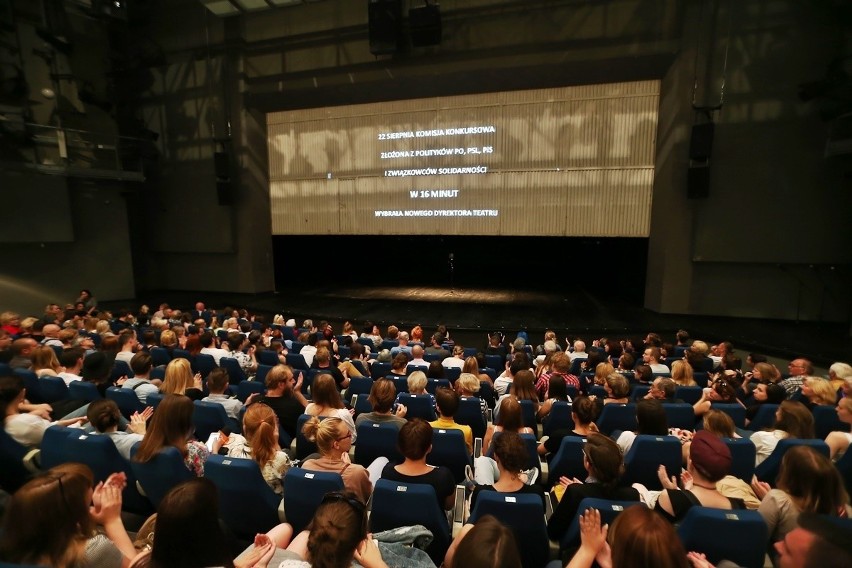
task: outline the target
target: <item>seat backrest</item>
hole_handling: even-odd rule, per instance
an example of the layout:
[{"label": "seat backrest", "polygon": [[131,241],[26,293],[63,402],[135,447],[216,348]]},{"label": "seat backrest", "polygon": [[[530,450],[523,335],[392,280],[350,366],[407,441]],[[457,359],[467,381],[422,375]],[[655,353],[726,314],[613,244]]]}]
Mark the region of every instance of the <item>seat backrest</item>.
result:
[{"label": "seat backrest", "polygon": [[[297,419],[297,423],[295,449],[295,457],[299,460],[303,460],[309,455],[318,451],[316,443],[308,440],[303,433],[303,428],[305,424],[312,416],[302,413]],[[320,416],[320,420],[324,419]]]},{"label": "seat backrest", "polygon": [[274,366],[280,363],[278,356],[278,352],[273,349],[264,349],[256,352],[257,359],[259,364]]},{"label": "seat backrest", "polygon": [[731,475],[751,484],[755,469],[756,448],[753,442],[747,438],[722,438],[731,452],[732,460],[730,475]]},{"label": "seat backrest", "polygon": [[121,455],[110,437],[104,435],[92,434],[78,430],[67,437],[68,452],[75,456],[75,460],[88,466],[93,472],[95,484],[104,481],[112,474],[118,472],[124,472],[127,477],[127,483],[122,493],[122,509],[135,514],[147,516],[154,512],[154,507],[146,497],[139,493],[136,483],[137,479],[132,469],[130,462]]},{"label": "seat backrest", "polygon": [[571,415],[572,411],[572,404],[566,401],[557,401],[553,403],[550,411],[542,421],[542,434],[549,436],[555,431],[564,429],[573,430],[574,426],[573,419]]},{"label": "seat backrest", "polygon": [[150,351],[152,359],[152,365],[155,367],[168,365],[172,358],[172,356],[166,348],[160,347],[152,347]]},{"label": "seat backrest", "polygon": [[298,534],[307,527],[326,493],[333,491],[342,491],[344,487],[342,476],[335,472],[327,472],[313,471],[298,467],[291,467],[285,474],[283,479],[284,499],[284,511],[287,521],[293,528],[294,534]]},{"label": "seat backrest", "polygon": [[549,486],[557,483],[560,477],[564,476],[570,479],[578,478],[576,479],[584,480],[588,475],[583,463],[583,448],[586,442],[586,438],[575,436],[566,436],[561,440],[559,448],[549,461],[547,482]]},{"label": "seat backrest", "polygon": [[191,364],[193,371],[201,374],[203,378],[206,378],[213,369],[218,368],[215,359],[212,355],[204,353],[198,353],[193,358]]},{"label": "seat backrest", "polygon": [[772,427],[776,419],[776,412],[779,407],[779,404],[769,403],[768,402],[760,405],[760,406],[752,419],[747,426],[750,431],[757,431]]},{"label": "seat backrest", "polygon": [[663,402],[662,406],[666,414],[668,426],[678,428],[689,430],[694,430],[696,419],[693,406],[687,403],[667,403]]},{"label": "seat backrest", "polygon": [[574,549],[580,545],[580,535],[579,518],[587,510],[591,508],[595,509],[600,512],[601,520],[601,525],[607,524],[611,527],[617,516],[629,507],[640,505],[645,506],[639,501],[609,500],[602,498],[585,497],[579,502],[576,513],[567,530],[560,540],[560,550]]},{"label": "seat backrest", "polygon": [[222,357],[219,363],[221,368],[225,369],[228,373],[229,381],[230,385],[236,385],[248,379],[247,375],[240,365],[238,360],[232,357]]},{"label": "seat backrest", "polygon": [[[125,418],[129,419],[132,414],[144,410],[144,406],[139,400],[135,391],[129,388],[111,386],[106,388],[106,398],[114,401]],[[150,394],[146,399],[150,404]]]},{"label": "seat backrest", "polygon": [[450,531],[446,515],[439,505],[434,487],[428,484],[406,483],[383,479],[377,479],[371,500],[370,529],[373,533],[405,526],[421,525],[432,531],[433,539],[425,549],[437,566],[441,564],[450,542]]},{"label": "seat backrest", "polygon": [[613,403],[604,405],[602,412],[595,422],[600,432],[608,436],[613,432],[617,430],[624,431],[634,431],[637,429],[636,414],[636,403],[620,404]]},{"label": "seat backrest", "polygon": [[537,431],[538,425],[536,417],[536,411],[532,400],[526,399],[520,399],[519,402],[521,409],[523,422],[524,426],[531,428],[535,431]]},{"label": "seat backrest", "polygon": [[392,366],[390,362],[384,362],[374,361],[371,365],[370,370],[372,379],[375,380],[387,376],[391,371]]},{"label": "seat backrest", "polygon": [[70,435],[81,431],[80,429],[72,428],[66,426],[52,425],[45,430],[40,446],[41,451],[40,456],[40,464],[42,469],[46,470],[61,464],[74,461],[74,456],[70,451],[67,441]]},{"label": "seat backrest", "polygon": [[197,439],[203,442],[207,440],[211,433],[216,432],[224,428],[228,423],[228,419],[227,414],[223,405],[213,402],[196,400],[192,402],[194,406],[193,415],[193,422],[195,429],[195,435]]},{"label": "seat backrest", "polygon": [[436,414],[432,404],[432,396],[428,394],[423,394],[415,395],[408,393],[400,393],[398,396],[398,402],[406,406],[407,410],[406,419],[417,418],[421,418],[427,421],[433,421],[437,419]]},{"label": "seat backrest", "polygon": [[386,349],[390,350],[395,347],[399,345],[399,340],[383,339],[378,348],[379,351]]},{"label": "seat backrest", "polygon": [[265,383],[258,380],[248,380],[240,382],[237,388],[237,398],[244,403],[251,394],[255,393],[264,394],[266,391]]},{"label": "seat backrest", "polygon": [[428,371],[428,366],[421,365],[409,364],[406,368],[406,374],[410,374],[415,371],[421,371],[425,373],[429,372]]},{"label": "seat backrest", "polygon": [[712,402],[711,408],[724,412],[730,416],[734,422],[735,426],[741,428],[745,428],[745,416],[746,410],[740,403],[724,403]]},{"label": "seat backrest", "polygon": [[702,397],[702,387],[698,386],[676,386],[675,391],[675,398],[680,399],[689,404],[695,404]]},{"label": "seat backrest", "polygon": [[179,358],[186,359],[192,363],[193,357],[188,350],[179,348],[174,348],[172,351],[172,358],[175,359]]},{"label": "seat backrest", "polygon": [[114,361],[113,368],[111,374],[111,378],[112,382],[124,376],[129,378],[133,378],[134,374],[129,364],[123,360],[117,359]]},{"label": "seat backrest", "polygon": [[523,568],[540,568],[548,562],[549,554],[549,543],[547,532],[544,505],[540,496],[533,494],[507,494],[494,491],[480,491],[468,521],[474,523],[484,515],[493,515],[512,530],[518,543],[523,543],[520,547]]},{"label": "seat backrest", "polygon": [[658,474],[659,465],[665,466],[668,476],[679,476],[683,465],[682,445],[679,439],[673,436],[637,435],[624,458],[625,473],[622,480],[626,484],[641,483],[651,490],[663,490]]},{"label": "seat backrest", "polygon": [[90,402],[102,398],[102,396],[96,385],[88,381],[78,380],[74,380],[68,386],[68,398]]},{"label": "seat backrest", "polygon": [[448,378],[436,379],[432,378],[427,380],[426,391],[434,395],[438,387],[452,388],[452,384]]},{"label": "seat backrest", "polygon": [[369,395],[362,393],[353,396],[350,401],[351,402],[351,406],[354,410],[353,418],[357,419],[358,416],[363,413],[368,413],[373,411],[373,407],[369,399]]},{"label": "seat backrest", "polygon": [[644,384],[636,384],[632,386],[630,393],[630,400],[634,401],[638,401],[644,398],[650,389],[650,385]]},{"label": "seat backrest", "polygon": [[51,376],[46,376],[39,379],[39,386],[42,397],[46,402],[51,403],[69,399],[68,388],[65,382],[61,377]]},{"label": "seat backrest", "polygon": [[394,424],[387,422],[374,422],[366,420],[356,425],[357,441],[354,447],[354,462],[366,466],[373,462],[376,458],[382,456],[386,457],[392,462],[403,462],[403,457],[397,447],[399,428]]},{"label": "seat backrest", "polygon": [[814,419],[815,437],[821,439],[825,439],[831,431],[835,431],[850,432],[850,424],[841,421],[838,416],[835,405],[816,405],[812,409]]},{"label": "seat backrest", "polygon": [[131,467],[145,494],[155,508],[171,488],[183,481],[194,478],[194,474],[185,465],[183,456],[177,448],[170,446],[163,449],[148,462],[139,462],[134,459],[139,447],[140,441],[131,450]]},{"label": "seat backrest", "polygon": [[444,378],[454,384],[459,378],[462,370],[460,367],[444,367]]},{"label": "seat backrest", "polygon": [[354,395],[361,394],[369,394],[373,385],[373,380],[368,377],[350,377],[350,382],[347,391],[347,397],[350,398]]},{"label": "seat backrest", "polygon": [[487,354],[483,356],[487,367],[494,369],[499,373],[502,373],[505,368],[505,358],[499,355],[491,355]]},{"label": "seat backrest", "polygon": [[781,462],[785,453],[792,447],[805,445],[811,447],[829,457],[829,448],[824,440],[809,439],[785,438],[780,440],[774,450],[766,459],[755,467],[755,474],[759,480],[768,483],[774,487],[776,479],[780,469]]},{"label": "seat backrest", "polygon": [[34,475],[37,469],[35,459],[40,453],[40,449],[30,449],[19,443],[6,433],[4,429],[0,429],[0,462],[2,466],[0,470],[0,487],[11,495]]},{"label": "seat backrest", "polygon": [[705,554],[708,561],[714,565],[723,560],[727,560],[738,566],[763,567],[769,538],[767,525],[759,512],[755,510],[727,510],[698,506],[694,506],[689,509],[677,528],[677,532],[686,550],[699,552]]},{"label": "seat backrest", "polygon": [[156,409],[156,408],[163,399],[165,394],[159,393],[150,393],[146,398],[146,405]]},{"label": "seat backrest", "polygon": [[440,465],[448,467],[454,476],[456,483],[461,483],[465,478],[465,466],[470,465],[472,468],[472,456],[468,451],[462,430],[437,428],[433,431],[433,439],[432,450],[427,456],[427,462],[431,465]]},{"label": "seat backrest", "polygon": [[473,438],[483,438],[487,428],[487,422],[485,417],[482,413],[481,399],[477,397],[463,397],[459,398],[459,407],[454,416],[454,420],[458,423],[470,426],[473,434]]},{"label": "seat backrest", "polygon": [[214,482],[218,488],[220,517],[234,534],[238,538],[250,540],[257,534],[262,534],[267,532],[279,523],[278,509],[281,499],[268,485],[262,475],[259,465],[253,459],[233,458],[212,453],[205,463],[204,476]]}]

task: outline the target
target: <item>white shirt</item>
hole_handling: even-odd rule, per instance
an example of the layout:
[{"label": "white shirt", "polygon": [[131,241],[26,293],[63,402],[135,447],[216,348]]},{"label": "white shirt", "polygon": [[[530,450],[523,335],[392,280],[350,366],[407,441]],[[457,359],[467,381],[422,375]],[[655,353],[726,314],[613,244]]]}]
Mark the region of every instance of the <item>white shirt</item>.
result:
[{"label": "white shirt", "polygon": [[657,364],[653,364],[649,365],[652,373],[670,373],[670,369],[666,365],[658,363]]},{"label": "white shirt", "polygon": [[218,367],[221,357],[226,356],[230,356],[230,352],[226,350],[219,348],[215,348],[212,347],[208,348],[202,348],[199,353],[210,355],[213,357],[215,362]]},{"label": "white shirt", "polygon": [[446,368],[460,368],[460,369],[464,367],[464,360],[454,356],[445,358],[442,362],[442,366]]},{"label": "white shirt", "polygon": [[583,351],[584,352],[570,352],[568,353],[569,357],[572,362],[576,359],[587,359],[588,357],[588,353]]},{"label": "white shirt", "polygon": [[312,364],[313,360],[317,350],[315,346],[305,345],[299,352],[304,358],[309,368]]},{"label": "white shirt", "polygon": [[43,438],[45,430],[53,424],[53,423],[34,414],[26,413],[9,416],[5,420],[5,430],[14,440],[23,445],[28,446],[39,446]]},{"label": "white shirt", "polygon": [[68,372],[62,372],[57,375],[62,378],[66,384],[66,386],[70,386],[73,381],[83,380],[81,376]]}]

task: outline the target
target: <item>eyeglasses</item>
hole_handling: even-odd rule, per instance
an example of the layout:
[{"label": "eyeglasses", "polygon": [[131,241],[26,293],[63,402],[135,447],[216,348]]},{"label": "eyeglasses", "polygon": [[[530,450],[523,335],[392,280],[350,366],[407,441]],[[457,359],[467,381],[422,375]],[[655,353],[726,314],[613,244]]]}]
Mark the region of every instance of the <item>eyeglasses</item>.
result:
[{"label": "eyeglasses", "polygon": [[338,438],[337,439],[338,442],[348,439],[352,437],[352,433],[350,430],[345,436]]}]

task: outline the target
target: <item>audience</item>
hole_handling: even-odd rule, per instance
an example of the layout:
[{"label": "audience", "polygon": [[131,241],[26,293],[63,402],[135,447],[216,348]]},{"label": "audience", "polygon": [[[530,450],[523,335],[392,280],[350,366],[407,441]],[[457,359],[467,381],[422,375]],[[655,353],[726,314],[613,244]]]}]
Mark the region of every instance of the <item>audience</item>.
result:
[{"label": "audience", "polygon": [[[538,446],[540,456],[556,452],[565,435],[587,438],[583,461],[588,474],[586,481],[561,479],[552,494],[559,499],[547,531],[557,541],[576,514],[579,500],[586,496],[645,501],[646,507],[627,508],[607,532],[592,509],[580,516],[582,545],[568,566],[685,566],[687,556],[694,566],[709,566],[702,554],[686,554],[667,520],[677,523],[692,505],[729,509],[743,507],[742,500],[726,497],[730,453],[719,437],[738,437],[729,416],[713,408],[713,402],[732,402],[746,406],[747,422],[764,403],[780,404],[772,429],[749,433],[757,449],[757,463],[769,456],[781,438],[811,438],[815,434],[811,408],[836,404],[841,423],[852,424],[852,366],[839,362],[832,364],[828,380],[815,376],[812,362],[801,356],[788,364],[788,375],[784,379],[765,357],[750,358],[748,373],[739,373],[740,362],[726,341],[710,347],[699,339],[686,348],[684,360],[674,360],[671,380],[652,375],[666,371],[661,358],[680,352],[655,333],[621,353],[620,343],[612,338],[594,342],[588,353],[582,339],[562,353],[554,336],[545,335],[535,373],[523,335],[512,345],[513,354],[493,386],[500,396],[484,445],[494,452],[489,468],[477,460],[477,474],[491,472],[488,483],[476,486],[470,496],[471,505],[483,491],[544,493],[525,470],[528,457],[519,432],[536,432],[521,421],[519,399],[533,400],[539,421],[548,415],[555,401],[571,401],[566,386],[576,386],[583,393],[590,385],[569,374],[572,358],[586,359],[586,371],[595,370],[607,392],[605,403],[627,403],[630,381],[654,383],[637,409],[638,431],[622,433],[618,444],[597,432],[594,423],[602,405],[592,397],[577,396],[572,405],[573,428],[550,433]],[[304,426],[307,438],[317,443],[319,453],[304,460],[304,468],[343,475],[348,494],[333,495],[320,506],[308,531],[291,540],[289,525],[279,525],[234,559],[229,548],[213,546],[208,557],[198,543],[186,543],[203,525],[211,529],[201,543],[228,541],[216,522],[215,499],[199,484],[161,509],[161,520],[174,513],[174,527],[194,527],[177,542],[177,530],[159,529],[160,546],[134,559],[133,566],[275,566],[348,565],[354,558],[367,568],[386,565],[363,520],[373,477],[432,484],[441,507],[452,509],[455,486],[449,470],[427,464],[434,427],[462,429],[471,452],[473,434],[454,421],[459,396],[477,396],[482,379],[477,357],[464,358],[462,345],[447,343],[445,328],[431,337],[431,346],[417,363],[441,357],[431,365],[443,371],[441,364],[462,367],[464,372],[453,388],[437,390],[434,398],[439,419],[430,425],[419,419],[406,420],[406,408],[395,404],[395,384],[387,379],[376,380],[369,396],[374,411],[359,416],[359,424],[365,420],[392,422],[400,427],[399,448],[404,457],[403,463],[374,462],[369,471],[349,460],[356,433],[352,413],[338,395],[348,378],[370,373],[362,343],[356,343],[351,322],[343,328],[352,358],[339,372],[333,331],[328,321],[308,330],[301,338],[308,345],[303,354],[323,371],[312,383],[310,404],[301,391],[302,373],[278,364],[266,374],[266,393],[248,399],[245,409],[227,395],[227,372],[217,368],[207,379],[208,398],[235,403],[228,416],[241,417],[244,434],[222,435],[213,450],[257,461],[269,486],[280,494],[282,477],[290,465],[289,444],[301,413],[316,416]],[[150,329],[140,329],[132,318],[103,312],[42,320],[4,313],[6,325],[0,338],[1,360],[39,375],[91,381],[103,392],[112,384],[114,359],[127,359],[135,376],[123,385],[133,389],[143,404],[160,382],[152,381],[150,348],[157,339],[174,356],[174,348],[197,341],[199,351],[237,358],[249,374],[257,370],[253,355],[260,348],[284,341],[279,329],[269,330],[258,317],[254,332],[248,314],[227,308],[222,319],[212,312],[208,332],[203,329],[189,329],[186,326],[195,322],[171,309],[147,317]],[[192,438],[192,401],[203,397],[201,375],[194,375],[187,359],[174,358],[167,367],[160,391],[167,394],[154,414],[150,408],[133,416],[126,431],[116,403],[103,398],[51,423],[63,403],[30,405],[20,377],[0,377],[0,401],[5,405],[5,429],[17,442],[36,446],[50,425],[85,422],[85,412],[94,431],[112,439],[124,458],[138,442],[137,461],[147,461],[166,446],[177,447],[196,476],[203,476],[207,447]],[[755,480],[750,489],[770,529],[773,561],[782,566],[792,558],[807,566],[830,550],[833,563],[846,553],[834,532],[821,519],[847,517],[852,510],[834,461],[843,456],[852,440],[852,433],[832,431],[827,438],[831,460],[808,447],[793,447],[783,458],[775,489]],[[60,474],[68,515],[55,515],[44,526],[57,526],[47,539],[38,525],[35,533],[43,541],[29,547],[28,524],[13,527],[8,514],[0,534],[0,560],[69,566],[98,563],[129,565],[135,553],[115,511],[121,512],[119,475],[94,489],[94,506],[87,512],[89,493],[73,486],[75,476],[91,487],[91,472],[69,463],[36,478],[31,483]],[[661,403],[673,401],[675,387],[695,385],[695,373],[715,363],[722,372],[693,407],[704,429],[683,441],[686,470],[679,477],[660,472],[663,492],[619,486],[624,454],[637,433],[667,434]],[[518,546],[512,534],[497,518],[483,517],[476,525],[468,525],[452,541],[444,566],[515,566],[521,564]],[[397,368],[413,393],[425,393],[426,374]],[[230,349],[218,349],[213,319],[226,322]],[[501,334],[489,334],[487,354],[505,351]],[[380,332],[371,323],[361,336],[380,346]],[[394,324],[401,347],[393,353],[407,357],[410,346]],[[635,354],[645,355],[635,378],[624,372],[632,368]],[[70,506],[72,493],[84,503],[81,507],[88,515],[74,516],[81,512]],[[98,332],[101,349],[95,349],[88,334]],[[8,504],[10,510],[24,502],[16,493]],[[608,355],[620,362],[615,374]],[[18,514],[23,520],[35,514],[35,510]],[[138,351],[134,337],[146,338]],[[351,513],[353,522],[337,522]],[[64,348],[58,357],[52,345]]]}]

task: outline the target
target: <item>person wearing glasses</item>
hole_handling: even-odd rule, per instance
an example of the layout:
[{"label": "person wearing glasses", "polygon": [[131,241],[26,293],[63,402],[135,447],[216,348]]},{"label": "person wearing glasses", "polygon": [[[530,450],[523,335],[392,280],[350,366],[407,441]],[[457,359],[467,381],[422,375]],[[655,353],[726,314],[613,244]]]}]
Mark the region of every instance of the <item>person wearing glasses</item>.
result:
[{"label": "person wearing glasses", "polygon": [[116,566],[127,565],[137,552],[123,524],[121,516],[122,491],[126,483],[125,473],[113,473],[106,481],[94,485],[94,477],[90,467],[77,463],[67,463],[55,467],[29,481],[15,492],[6,505],[3,525],[0,531],[0,561],[17,564],[40,565],[62,568],[77,566]]},{"label": "person wearing glasses", "polygon": [[700,417],[707,413],[714,402],[723,403],[738,403],[742,405],[736,395],[736,387],[726,379],[721,378],[714,381],[711,386],[704,388],[701,397],[693,406],[695,416]]},{"label": "person wearing glasses", "polygon": [[352,492],[366,504],[372,493],[372,485],[367,470],[361,465],[352,463],[349,454],[353,442],[352,432],[344,421],[336,417],[329,417],[322,420],[315,416],[308,420],[303,427],[303,432],[308,440],[316,443],[320,456],[315,458],[309,458],[302,462],[301,467],[308,470],[334,472],[341,475],[346,489]]},{"label": "person wearing glasses", "polygon": [[798,358],[791,361],[788,365],[788,377],[779,382],[785,389],[788,401],[800,391],[806,377],[813,375],[814,371],[812,363],[808,360],[803,358]]}]

